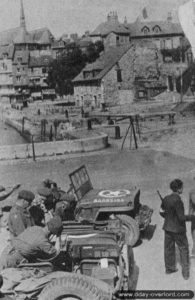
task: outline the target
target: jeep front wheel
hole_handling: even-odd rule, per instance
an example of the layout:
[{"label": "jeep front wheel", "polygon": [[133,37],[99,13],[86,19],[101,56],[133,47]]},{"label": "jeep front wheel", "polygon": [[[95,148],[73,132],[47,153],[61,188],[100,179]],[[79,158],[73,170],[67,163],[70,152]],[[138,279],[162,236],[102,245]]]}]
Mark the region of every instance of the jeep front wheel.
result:
[{"label": "jeep front wheel", "polygon": [[117,216],[122,222],[123,227],[125,230],[125,242],[129,245],[134,246],[138,240],[139,238],[140,230],[139,232],[139,227],[137,223],[132,217],[125,215],[117,215]]},{"label": "jeep front wheel", "polygon": [[93,300],[111,300],[111,293],[104,290],[101,290],[99,286],[96,286],[96,280],[92,281],[91,279],[86,276],[73,273],[68,273],[64,276],[51,281],[43,290],[39,296],[37,300]]}]

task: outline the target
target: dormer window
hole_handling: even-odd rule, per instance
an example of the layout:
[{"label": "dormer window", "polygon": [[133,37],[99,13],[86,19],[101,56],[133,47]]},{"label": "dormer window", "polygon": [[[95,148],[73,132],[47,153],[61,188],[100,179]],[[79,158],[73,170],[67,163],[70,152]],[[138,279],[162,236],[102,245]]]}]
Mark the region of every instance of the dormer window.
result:
[{"label": "dormer window", "polygon": [[141,31],[146,35],[147,34],[150,32],[149,28],[146,26],[144,26]]},{"label": "dormer window", "polygon": [[91,72],[89,71],[84,71],[83,73],[83,77],[86,79],[87,78],[89,78]]},{"label": "dormer window", "polygon": [[157,33],[161,32],[161,28],[157,25],[153,27],[153,32]]}]

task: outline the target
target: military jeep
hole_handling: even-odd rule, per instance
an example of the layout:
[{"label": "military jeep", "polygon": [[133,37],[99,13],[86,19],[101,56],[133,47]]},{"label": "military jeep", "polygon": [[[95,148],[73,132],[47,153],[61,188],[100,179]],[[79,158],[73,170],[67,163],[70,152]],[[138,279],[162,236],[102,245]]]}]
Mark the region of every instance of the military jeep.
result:
[{"label": "military jeep", "polygon": [[94,189],[93,187],[85,165],[82,166],[70,173],[69,176],[71,182],[71,186],[76,196],[77,202],[75,213],[75,219],[80,222],[83,221],[87,221],[98,224],[111,218],[118,219],[122,221],[124,229],[126,233],[126,242],[133,247],[139,239],[140,231],[145,230],[150,223],[153,210],[146,205],[142,205],[140,202],[140,190],[135,187],[132,187],[128,189]]},{"label": "military jeep", "polygon": [[107,223],[107,231],[103,230],[97,229],[95,225],[83,225],[76,222],[69,222],[65,223],[61,237],[61,247],[60,258],[62,269],[52,261],[20,264],[17,269],[4,269],[2,273],[4,280],[4,284],[1,290],[5,294],[9,294],[14,296],[18,299],[52,300],[63,299],[71,300],[75,299],[86,300],[107,300],[116,299],[117,292],[121,290],[128,290],[134,288],[135,284],[135,279],[134,274],[135,266],[132,247],[124,243],[124,236],[121,230],[121,221],[117,220],[109,220]]}]

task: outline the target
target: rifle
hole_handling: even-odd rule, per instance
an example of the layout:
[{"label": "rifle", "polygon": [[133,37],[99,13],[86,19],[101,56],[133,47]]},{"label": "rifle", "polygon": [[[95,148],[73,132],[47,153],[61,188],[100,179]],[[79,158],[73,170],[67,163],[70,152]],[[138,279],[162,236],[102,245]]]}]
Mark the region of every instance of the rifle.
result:
[{"label": "rifle", "polygon": [[[165,217],[165,213],[163,209],[161,209],[159,213],[161,216],[162,217],[164,218]],[[164,199],[158,190],[157,189],[157,194],[158,194],[161,201],[163,202]]]},{"label": "rifle", "polygon": [[164,199],[160,193],[158,189],[157,191],[157,195],[158,194],[161,201],[165,200]]}]

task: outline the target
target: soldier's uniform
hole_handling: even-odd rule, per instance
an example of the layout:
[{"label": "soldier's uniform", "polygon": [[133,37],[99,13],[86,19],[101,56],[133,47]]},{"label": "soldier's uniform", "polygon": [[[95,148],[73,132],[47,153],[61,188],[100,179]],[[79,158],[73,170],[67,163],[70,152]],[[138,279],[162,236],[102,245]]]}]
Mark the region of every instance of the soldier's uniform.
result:
[{"label": "soldier's uniform", "polygon": [[19,192],[18,196],[18,200],[15,205],[14,205],[10,211],[9,217],[8,220],[8,226],[10,233],[11,237],[15,237],[17,236],[24,231],[27,227],[35,225],[34,224],[33,220],[30,215],[30,214],[27,209],[27,207],[29,207],[35,196],[32,192],[24,190],[23,190]]},{"label": "soldier's uniform", "polygon": [[[195,189],[192,189],[189,194],[189,213],[190,215],[194,215],[195,217]],[[192,252],[192,256],[194,256],[195,258],[195,221],[192,221],[191,226],[191,231],[193,243]]]},{"label": "soldier's uniform", "polygon": [[46,224],[54,215],[54,209],[55,205],[52,192],[50,188],[44,187],[42,187],[37,190],[39,199],[39,204],[41,208],[42,208],[44,212],[45,222]]},{"label": "soldier's uniform", "polygon": [[11,241],[11,245],[7,246],[2,253],[0,259],[0,270],[10,267],[17,267],[24,259],[29,262],[33,262],[39,260],[47,260],[53,258],[57,255],[57,251],[55,247],[49,240],[49,233],[58,235],[62,228],[62,223],[60,217],[55,217],[48,222],[47,226],[48,230],[45,230],[46,227],[34,226],[28,228],[23,231],[19,236],[15,238]]},{"label": "soldier's uniform", "polygon": [[171,182],[170,187],[173,192],[165,197],[162,202],[161,206],[164,211],[164,223],[163,228],[165,232],[164,249],[164,254],[166,273],[168,274],[172,273],[176,271],[176,263],[175,244],[177,244],[180,253],[182,272],[184,279],[189,279],[189,250],[188,241],[186,233],[186,221],[191,221],[191,216],[185,215],[183,202],[180,196],[180,192],[181,194],[183,189],[183,185],[182,180],[176,179]]}]

